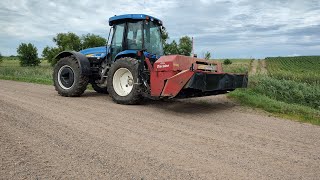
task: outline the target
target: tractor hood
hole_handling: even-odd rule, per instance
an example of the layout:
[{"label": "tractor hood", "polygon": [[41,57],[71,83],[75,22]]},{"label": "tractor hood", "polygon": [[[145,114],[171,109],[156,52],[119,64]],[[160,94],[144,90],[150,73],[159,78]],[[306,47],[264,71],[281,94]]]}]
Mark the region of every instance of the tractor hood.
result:
[{"label": "tractor hood", "polygon": [[87,57],[104,58],[105,57],[107,53],[108,47],[104,46],[100,46],[102,47],[97,47],[85,49],[80,51],[80,53],[85,55]]}]

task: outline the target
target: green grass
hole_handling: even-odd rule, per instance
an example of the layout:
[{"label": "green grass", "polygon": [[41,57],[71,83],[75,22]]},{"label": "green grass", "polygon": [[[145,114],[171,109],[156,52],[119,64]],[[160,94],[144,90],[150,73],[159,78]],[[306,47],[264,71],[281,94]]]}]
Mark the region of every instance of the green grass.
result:
[{"label": "green grass", "polygon": [[220,59],[216,61],[218,61],[222,63],[223,70],[224,72],[233,73],[245,73],[249,71],[252,59],[230,59],[232,63],[233,64],[225,65],[223,63],[224,59]]},{"label": "green grass", "polygon": [[35,83],[44,84],[48,84],[46,85],[52,84],[52,68],[48,62],[46,61],[42,61],[40,65],[41,66],[33,67],[21,67],[18,60],[12,60],[4,59],[2,63],[0,65],[0,79],[11,80],[12,80]]},{"label": "green grass", "polygon": [[249,86],[246,90],[241,89],[234,91],[229,94],[229,97],[233,98],[245,105],[263,109],[274,114],[291,119],[295,119],[302,122],[308,122],[313,124],[320,125],[320,60],[320,56],[306,56],[302,57],[285,57],[267,58],[266,61],[268,73],[266,74],[259,74],[259,66],[256,72],[260,75],[253,75],[249,76]]},{"label": "green grass", "polygon": [[239,89],[229,93],[229,95],[228,96],[238,101],[242,104],[257,108],[259,108],[271,113],[275,114],[277,116],[285,118],[299,120],[297,121],[310,123],[316,125],[320,125],[320,111],[314,109],[309,107],[297,104],[291,104],[276,100],[262,94],[258,93],[251,89]]}]

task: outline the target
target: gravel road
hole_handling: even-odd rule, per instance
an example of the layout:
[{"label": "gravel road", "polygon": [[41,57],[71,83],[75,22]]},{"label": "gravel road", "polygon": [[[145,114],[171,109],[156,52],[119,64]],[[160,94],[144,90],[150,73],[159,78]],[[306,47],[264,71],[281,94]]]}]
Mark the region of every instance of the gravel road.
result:
[{"label": "gravel road", "polygon": [[67,98],[58,96],[52,86],[41,85],[0,80],[0,179],[291,179],[320,179],[320,127],[272,117],[267,114],[242,107],[230,101],[224,96],[220,96],[179,100],[174,100],[170,102],[148,102],[144,105],[126,106],[113,103],[110,97],[88,91],[80,98]]}]

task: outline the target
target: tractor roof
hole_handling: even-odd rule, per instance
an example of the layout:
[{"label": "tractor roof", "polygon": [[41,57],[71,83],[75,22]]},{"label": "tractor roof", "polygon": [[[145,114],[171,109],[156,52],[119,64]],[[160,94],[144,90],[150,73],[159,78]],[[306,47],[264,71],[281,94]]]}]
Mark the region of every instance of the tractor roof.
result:
[{"label": "tractor roof", "polygon": [[115,24],[120,21],[131,19],[136,20],[141,20],[148,19],[146,20],[156,21],[159,25],[163,25],[162,24],[161,20],[158,19],[148,15],[142,14],[124,14],[126,15],[122,15],[116,16],[116,15],[110,18],[109,19],[109,25],[111,26]]}]

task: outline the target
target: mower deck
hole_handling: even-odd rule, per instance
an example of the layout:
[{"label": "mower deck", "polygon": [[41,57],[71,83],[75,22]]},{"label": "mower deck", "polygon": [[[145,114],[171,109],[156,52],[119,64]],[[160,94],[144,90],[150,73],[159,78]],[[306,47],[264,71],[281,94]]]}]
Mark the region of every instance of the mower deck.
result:
[{"label": "mower deck", "polygon": [[221,63],[217,62],[204,60],[191,57],[176,55],[164,56],[155,62],[152,67],[148,60],[147,63],[151,73],[151,96],[156,97],[166,97],[171,98],[176,97],[189,97],[213,95],[226,93],[226,92],[235,90],[237,88],[243,88],[247,87],[248,78],[247,74],[223,73]]},{"label": "mower deck", "polygon": [[185,86],[184,88],[188,88],[200,90],[204,92],[209,91],[210,91],[233,90],[237,88],[245,88],[247,85],[247,76],[244,74],[229,74],[225,73],[219,74],[210,74],[198,72],[191,77],[189,81]]}]

